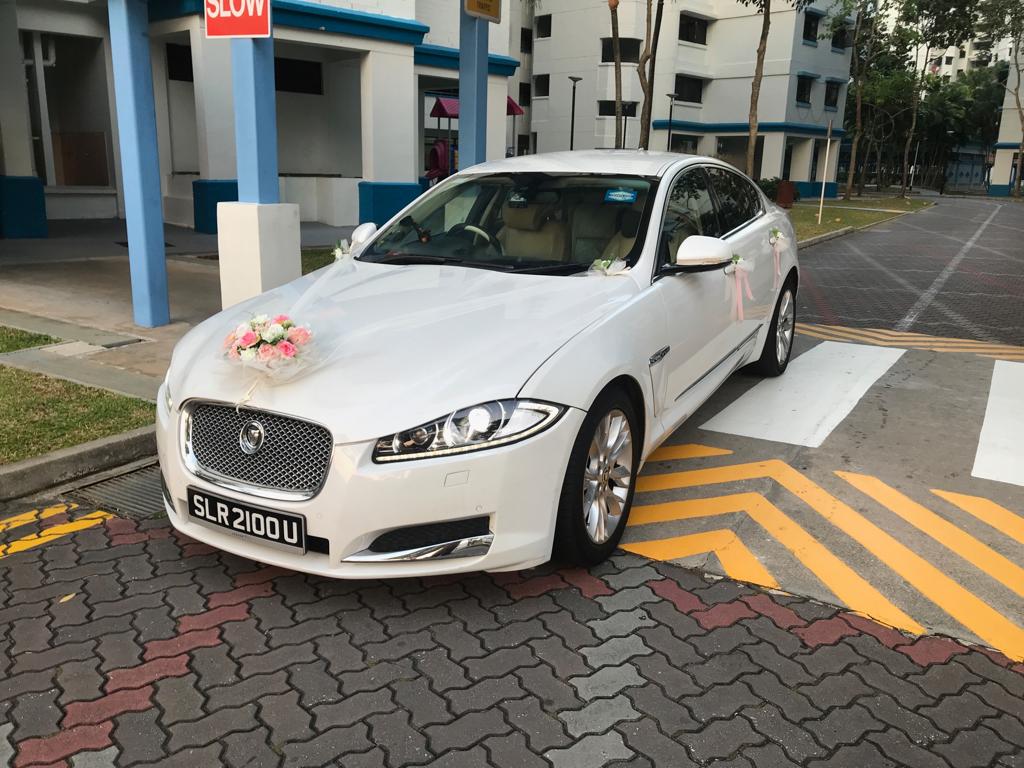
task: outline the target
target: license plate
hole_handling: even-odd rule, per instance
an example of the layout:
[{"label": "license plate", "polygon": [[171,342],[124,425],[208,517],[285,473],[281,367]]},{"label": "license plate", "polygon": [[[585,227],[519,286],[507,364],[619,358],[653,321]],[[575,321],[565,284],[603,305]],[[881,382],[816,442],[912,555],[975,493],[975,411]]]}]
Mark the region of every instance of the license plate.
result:
[{"label": "license plate", "polygon": [[305,520],[302,516],[251,506],[188,487],[187,495],[189,516],[198,521],[261,540],[270,544],[304,552],[306,548]]}]

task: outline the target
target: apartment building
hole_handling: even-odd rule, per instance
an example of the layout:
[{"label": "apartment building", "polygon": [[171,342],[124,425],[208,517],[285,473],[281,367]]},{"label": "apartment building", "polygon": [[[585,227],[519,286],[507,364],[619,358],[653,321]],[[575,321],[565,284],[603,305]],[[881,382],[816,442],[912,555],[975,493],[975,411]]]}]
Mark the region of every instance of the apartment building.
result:
[{"label": "apartment building", "polygon": [[[750,90],[762,17],[734,0],[687,0],[665,4],[656,63],[650,148],[717,156],[743,168],[746,151]],[[574,122],[573,147],[581,149],[614,146],[614,74],[610,15],[606,0],[510,0],[510,49],[519,51],[521,68],[509,81],[510,93],[527,111],[506,143],[518,152],[564,150],[570,147],[570,128]],[[801,13],[781,4],[773,11],[760,98],[755,175],[794,180],[803,194],[812,194],[825,181],[827,194],[835,194],[836,165],[849,77],[850,57],[846,39],[853,19],[842,19],[835,35],[828,0],[817,0]],[[642,96],[636,66],[643,44],[646,15],[645,0],[622,0],[618,9],[626,146],[637,147]],[[825,140],[829,121],[833,121],[832,143],[826,168]],[[576,104],[573,122],[572,79],[576,77]]]},{"label": "apartment building", "polygon": [[1022,136],[1022,122],[1016,107],[1015,99],[1011,89],[1015,86],[1017,79],[1016,67],[1010,66],[1008,88],[1005,94],[1002,108],[999,133],[995,149],[994,163],[990,175],[989,194],[993,196],[1007,196],[1011,193],[1016,177],[1016,163]]}]

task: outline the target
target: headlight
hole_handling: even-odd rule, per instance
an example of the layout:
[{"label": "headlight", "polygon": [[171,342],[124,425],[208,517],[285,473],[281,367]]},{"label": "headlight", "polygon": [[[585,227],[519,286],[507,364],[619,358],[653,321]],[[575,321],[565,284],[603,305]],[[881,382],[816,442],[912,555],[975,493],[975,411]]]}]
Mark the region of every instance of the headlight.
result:
[{"label": "headlight", "polygon": [[380,463],[459,454],[500,446],[521,440],[543,431],[557,420],[566,409],[560,406],[535,401],[511,399],[484,403],[464,408],[431,422],[379,439],[374,447],[373,460]]}]

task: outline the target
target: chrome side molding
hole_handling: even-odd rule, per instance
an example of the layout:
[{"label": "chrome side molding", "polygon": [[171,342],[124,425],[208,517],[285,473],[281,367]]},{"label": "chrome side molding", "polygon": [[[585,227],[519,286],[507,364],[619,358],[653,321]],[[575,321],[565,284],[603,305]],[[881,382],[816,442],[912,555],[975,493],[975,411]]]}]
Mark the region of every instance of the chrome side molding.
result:
[{"label": "chrome side molding", "polygon": [[480,556],[488,552],[493,540],[493,534],[489,533],[485,535],[469,537],[407,550],[388,552],[375,552],[367,549],[353,554],[343,559],[343,562],[372,563],[434,560]]}]

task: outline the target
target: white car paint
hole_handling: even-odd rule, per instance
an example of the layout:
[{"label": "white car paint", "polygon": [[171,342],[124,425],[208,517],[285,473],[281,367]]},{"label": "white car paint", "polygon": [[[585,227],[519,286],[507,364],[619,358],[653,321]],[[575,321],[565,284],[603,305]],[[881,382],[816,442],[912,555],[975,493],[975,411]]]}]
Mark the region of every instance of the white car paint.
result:
[{"label": "white car paint", "polygon": [[[787,217],[759,194],[764,213],[724,241],[755,267],[749,274],[753,300],[745,300],[744,320],[732,317],[731,277],[722,270],[654,277],[661,215],[672,179],[694,165],[729,167],[713,159],[665,153],[590,151],[524,157],[482,164],[456,176],[529,171],[657,176],[660,180],[639,261],[626,274],[565,276],[514,274],[444,265],[392,265],[355,261],[348,275],[313,315],[296,318],[335,340],[342,351],[335,363],[285,383],[256,386],[244,406],[311,420],[328,428],[335,442],[326,483],[308,500],[269,499],[256,488],[241,492],[192,474],[183,460],[184,406],[197,400],[237,403],[245,397],[250,381],[220,355],[220,343],[241,312],[282,312],[316,277],[311,275],[217,315],[194,328],[177,346],[158,405],[157,436],[170,520],[182,533],[242,556],[303,571],[348,578],[411,576],[478,570],[512,570],[539,564],[550,557],[558,499],[568,457],[587,409],[611,380],[628,376],[643,397],[644,457],[673,432],[736,368],[760,357],[782,280],[775,280],[768,231],[776,226],[786,234],[780,263],[783,278],[796,268],[795,239]],[[483,401],[519,397],[566,405],[566,413],[550,428],[521,442],[462,455],[380,464],[370,458],[375,440]],[[330,554],[286,552],[252,538],[199,523],[186,510],[186,491],[189,486],[247,505],[303,515],[309,534],[330,540]],[[380,534],[398,527],[487,515],[493,539],[485,555],[382,563],[352,561]]]}]

